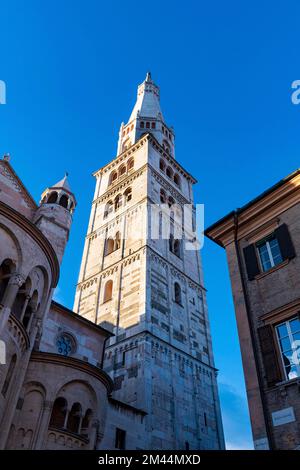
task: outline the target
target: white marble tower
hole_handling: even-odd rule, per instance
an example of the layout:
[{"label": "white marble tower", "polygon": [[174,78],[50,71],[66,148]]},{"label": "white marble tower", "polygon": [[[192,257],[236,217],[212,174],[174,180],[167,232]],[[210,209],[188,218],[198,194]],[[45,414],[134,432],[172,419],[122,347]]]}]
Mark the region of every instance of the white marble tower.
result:
[{"label": "white marble tower", "polygon": [[[185,250],[185,242],[191,236],[184,231],[182,240],[177,239],[175,233],[176,220],[171,219],[171,239],[150,239],[151,205],[163,203],[169,206],[193,204],[193,185],[196,181],[175,159],[174,130],[165,123],[160,107],[159,90],[148,73],[144,82],[138,87],[137,100],[127,124],[121,124],[116,158],[95,173],[96,186],[73,309],[86,318],[111,329],[115,335],[107,345],[104,366],[115,382],[114,397],[148,413],[145,419],[146,431],[142,439],[147,449],[219,449],[224,447],[224,441],[212,348],[200,256],[200,252]],[[126,420],[116,415],[111,417],[112,427],[126,427]],[[107,448],[113,445],[113,435],[104,437],[103,446]]]}]

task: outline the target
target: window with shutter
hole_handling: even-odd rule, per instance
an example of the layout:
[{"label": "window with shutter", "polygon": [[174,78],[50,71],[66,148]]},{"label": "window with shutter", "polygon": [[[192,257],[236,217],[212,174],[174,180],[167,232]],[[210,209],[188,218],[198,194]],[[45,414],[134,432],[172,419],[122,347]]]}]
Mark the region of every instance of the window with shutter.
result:
[{"label": "window with shutter", "polygon": [[277,354],[275,347],[273,331],[272,327],[270,325],[266,325],[258,328],[258,335],[260,343],[262,357],[264,366],[265,376],[268,386],[272,386],[276,383],[282,380]]},{"label": "window with shutter", "polygon": [[281,254],[283,259],[291,259],[295,257],[296,255],[294,247],[288,228],[286,224],[281,224],[275,231],[275,235],[278,241],[280,248]]},{"label": "window with shutter", "polygon": [[260,271],[258,261],[257,259],[255,245],[253,244],[244,248],[244,257],[246,265],[247,272],[248,278],[249,280],[253,280],[257,274],[259,274]]}]

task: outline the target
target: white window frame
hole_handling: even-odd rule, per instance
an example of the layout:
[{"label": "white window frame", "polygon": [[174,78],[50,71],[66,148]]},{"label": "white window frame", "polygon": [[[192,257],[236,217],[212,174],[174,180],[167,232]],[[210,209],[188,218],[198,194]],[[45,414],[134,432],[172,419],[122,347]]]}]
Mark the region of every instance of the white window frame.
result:
[{"label": "white window frame", "polygon": [[[260,246],[265,244],[267,249],[268,254],[271,265],[271,269],[279,264],[275,265],[270,245],[269,239],[268,238],[263,241],[258,242],[257,246],[256,246],[258,253],[259,261],[263,272],[267,272],[269,270],[265,270],[263,264],[261,257],[260,250],[259,251]],[[280,251],[280,246],[277,238],[274,235],[274,237],[276,240]],[[281,250],[280,253],[281,255]]]},{"label": "white window frame", "polygon": [[[288,380],[294,380],[294,378],[289,378],[287,375],[286,371],[286,367],[284,363],[282,350],[281,349],[279,332],[278,331],[278,327],[284,324],[286,325],[288,336],[291,346],[291,350],[295,353],[296,353],[298,348],[294,348],[293,345],[294,341],[293,336],[293,334],[290,327],[290,322],[299,317],[294,317],[282,322],[275,327],[276,331],[277,342],[281,359],[282,366],[284,371],[284,375],[287,381]],[[298,380],[300,377],[300,363],[298,364],[291,364],[296,366],[298,376],[297,377]]]}]

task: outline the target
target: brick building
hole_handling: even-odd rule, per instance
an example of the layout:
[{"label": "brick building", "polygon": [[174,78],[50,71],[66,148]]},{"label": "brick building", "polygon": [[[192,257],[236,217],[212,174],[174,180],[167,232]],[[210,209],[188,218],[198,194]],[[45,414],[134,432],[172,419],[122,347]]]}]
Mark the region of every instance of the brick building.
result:
[{"label": "brick building", "polygon": [[237,321],[246,385],[255,449],[300,449],[300,321],[299,317],[300,307],[300,171],[299,169],[240,209],[232,212],[208,228],[205,233],[207,237],[226,249]]}]

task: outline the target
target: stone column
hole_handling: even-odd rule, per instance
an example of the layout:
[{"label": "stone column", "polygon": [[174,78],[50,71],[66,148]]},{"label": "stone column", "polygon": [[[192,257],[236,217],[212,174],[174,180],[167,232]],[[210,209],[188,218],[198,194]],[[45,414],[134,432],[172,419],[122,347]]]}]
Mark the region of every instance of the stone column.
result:
[{"label": "stone column", "polygon": [[25,298],[25,300],[24,305],[23,305],[21,314],[20,318],[20,322],[23,322],[23,320],[25,313],[27,307],[30,299],[30,295],[27,294]]},{"label": "stone column", "polygon": [[37,429],[36,436],[33,445],[33,449],[37,450],[46,448],[46,446],[48,435],[48,430],[51,413],[53,405],[53,402],[51,401],[46,400],[43,405],[43,409],[41,419],[39,425]]},{"label": "stone column", "polygon": [[2,305],[2,312],[0,311],[1,315],[0,320],[0,335],[6,325],[12,307],[20,287],[24,284],[25,280],[22,274],[14,273],[10,278],[1,303]]}]

